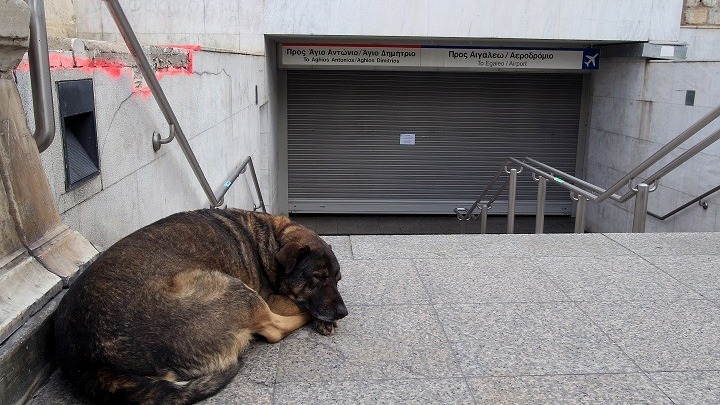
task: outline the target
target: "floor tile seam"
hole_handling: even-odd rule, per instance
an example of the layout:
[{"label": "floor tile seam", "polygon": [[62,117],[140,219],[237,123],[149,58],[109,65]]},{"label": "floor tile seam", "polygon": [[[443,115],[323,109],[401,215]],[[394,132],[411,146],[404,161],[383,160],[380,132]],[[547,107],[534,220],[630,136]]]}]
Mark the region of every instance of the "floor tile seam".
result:
[{"label": "floor tile seam", "polygon": [[[564,297],[568,298],[569,302],[573,302],[572,298],[562,287],[559,283],[545,271],[541,268],[536,260],[531,259],[531,264],[535,269],[538,272],[547,280],[549,281],[550,285],[552,285],[559,291],[563,294]],[[562,301],[565,302],[567,301]]]},{"label": "floor tile seam", "polygon": [[[449,302],[437,303],[433,301],[430,305],[451,306],[465,306],[506,304],[510,305],[519,304],[553,304],[568,303],[572,304],[595,303],[604,303],[613,304],[626,303],[630,304],[637,303],[653,303],[698,302],[706,302],[712,305],[720,305],[716,300],[704,298],[649,298],[647,299],[584,299],[580,300],[576,299],[558,300],[519,301],[484,301],[462,302]],[[409,305],[411,304],[379,304],[375,305],[367,304],[353,306],[367,306],[371,307],[380,306]],[[415,305],[428,305],[426,304],[412,304]]]},{"label": "floor tile seam", "polygon": [[486,305],[495,305],[500,304],[504,305],[527,304],[551,304],[572,303],[579,302],[569,299],[567,300],[548,300],[526,301],[505,301],[501,300],[495,301],[466,301],[458,302],[460,301],[434,302],[430,305],[449,306],[463,306]]},{"label": "floor tile seam", "polygon": [[696,289],[677,278],[663,269],[657,265],[649,261],[646,257],[640,256],[643,260],[651,266],[672,279],[676,281],[685,287],[704,298],[705,299],[710,300],[713,298],[708,297],[700,291],[696,290]]},{"label": "floor tile seam", "polygon": [[676,370],[647,370],[647,374],[660,374],[681,373],[720,373],[720,369],[678,369]]},{"label": "floor tile seam", "polygon": [[442,260],[478,259],[522,259],[533,260],[539,258],[595,258],[618,257],[631,257],[642,258],[642,256],[635,254],[607,254],[603,255],[599,254],[567,254],[547,255],[541,256],[533,254],[523,254],[521,255],[509,253],[507,254],[468,254],[444,256],[437,255],[431,256],[427,256],[423,255],[419,256],[396,256],[383,255],[377,256],[354,256],[352,260]]},{"label": "floor tile seam", "polygon": [[605,329],[601,327],[592,316],[583,309],[579,303],[574,303],[575,307],[585,315],[585,316],[606,338],[610,342],[645,376],[645,378],[649,380],[653,386],[661,392],[667,399],[670,403],[675,404],[675,403],[668,393],[659,386],[657,382],[652,379],[644,368],[642,368],[635,359],[628,354],[621,344],[615,341]]},{"label": "floor tile seam", "polygon": [[374,383],[381,382],[404,381],[464,381],[464,377],[460,376],[453,377],[413,377],[391,378],[336,378],[325,380],[288,380],[276,383],[276,385],[284,385],[302,383],[319,384],[334,385],[339,382],[341,383],[350,382],[367,382]]},{"label": "floor tile seam", "polygon": [[432,310],[438,325],[443,334],[443,335],[454,360],[457,369],[462,377],[463,383],[472,400],[473,405],[478,403],[463,370],[461,366],[460,358],[458,357],[453,344],[449,337],[434,303],[434,299],[427,286],[424,279],[420,274],[416,261],[412,259],[412,266],[431,304]]},{"label": "floor tile seam", "polygon": [[286,344],[279,344],[278,351],[277,359],[275,363],[274,369],[274,373],[272,382],[271,405],[277,404],[277,392],[276,387],[278,382],[278,378],[280,374],[280,364]]},{"label": "floor tile seam", "polygon": [[353,239],[354,241],[353,235],[346,235],[346,236],[348,239],[348,243],[350,251],[350,260],[357,260],[355,257],[355,255],[353,247]]},{"label": "floor tile seam", "polygon": [[609,240],[615,244],[619,246],[620,246],[627,251],[632,253],[632,255],[639,256],[637,257],[643,258],[642,254],[634,250],[620,242],[610,237],[608,233],[602,233],[602,235]]},{"label": "floor tile seam", "polygon": [[514,378],[533,377],[531,378],[540,377],[562,377],[585,376],[645,376],[645,373],[641,371],[609,371],[607,372],[574,372],[552,373],[530,373],[508,374],[481,374],[470,376],[469,378],[483,379],[488,378]]},{"label": "floor tile seam", "polygon": [[713,300],[701,297],[697,298],[681,298],[678,297],[674,298],[653,298],[641,299],[637,298],[627,299],[575,299],[571,301],[578,304],[583,303],[626,303],[630,304],[635,303],[650,303],[655,302],[659,303],[680,302],[712,301]]},{"label": "floor tile seam", "polygon": [[720,370],[714,370],[691,370],[669,371],[653,371],[645,372],[641,370],[637,371],[619,371],[597,372],[576,372],[554,373],[528,373],[506,374],[474,374],[466,376],[448,377],[411,377],[389,378],[334,378],[331,380],[301,380],[289,379],[275,383],[275,385],[285,385],[301,383],[322,384],[332,385],[339,382],[367,382],[374,383],[378,382],[405,381],[463,381],[467,379],[487,379],[491,378],[504,379],[531,377],[562,377],[585,376],[644,376],[649,378],[647,374],[659,374],[703,372],[720,372]]}]

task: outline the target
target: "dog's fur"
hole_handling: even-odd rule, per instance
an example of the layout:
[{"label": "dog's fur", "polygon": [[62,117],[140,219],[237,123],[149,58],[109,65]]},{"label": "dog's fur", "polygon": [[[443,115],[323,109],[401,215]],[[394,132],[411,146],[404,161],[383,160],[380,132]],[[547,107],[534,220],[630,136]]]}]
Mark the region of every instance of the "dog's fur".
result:
[{"label": "dog's fur", "polygon": [[231,209],[227,210],[204,210],[175,214],[139,230],[119,241],[100,256],[95,263],[78,278],[61,302],[56,314],[55,332],[58,362],[67,378],[94,400],[104,403],[179,404],[192,403],[216,393],[236,375],[239,367],[238,358],[254,334],[262,335],[270,342],[277,342],[312,319],[321,334],[334,332],[335,321],[345,316],[347,311],[337,287],[340,275],[338,262],[329,245],[310,230],[283,217]]}]

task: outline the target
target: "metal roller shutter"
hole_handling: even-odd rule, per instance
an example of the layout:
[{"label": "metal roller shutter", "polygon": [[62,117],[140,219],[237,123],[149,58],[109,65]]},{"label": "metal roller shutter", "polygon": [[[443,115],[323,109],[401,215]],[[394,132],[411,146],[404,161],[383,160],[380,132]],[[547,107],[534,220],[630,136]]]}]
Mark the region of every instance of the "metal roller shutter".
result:
[{"label": "metal roller shutter", "polygon": [[[287,73],[289,207],[291,212],[364,213],[452,213],[454,208],[469,205],[493,176],[507,156],[530,156],[572,174],[575,170],[582,81],[579,74],[523,73],[490,73],[296,70]],[[518,183],[518,213],[535,213],[536,184],[527,173],[521,173]],[[571,205],[567,191],[549,186],[546,212],[551,213],[569,213]],[[400,145],[400,134],[415,134],[415,145]],[[498,202],[490,213],[506,213],[506,202]]]}]

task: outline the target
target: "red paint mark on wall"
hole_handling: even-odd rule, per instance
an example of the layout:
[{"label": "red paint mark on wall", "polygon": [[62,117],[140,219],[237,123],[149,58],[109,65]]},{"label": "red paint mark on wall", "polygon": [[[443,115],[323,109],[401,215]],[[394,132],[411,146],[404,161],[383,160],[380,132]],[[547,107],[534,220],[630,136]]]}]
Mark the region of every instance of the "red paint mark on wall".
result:
[{"label": "red paint mark on wall", "polygon": [[161,46],[166,47],[177,49],[184,49],[194,51],[198,51],[202,50],[202,49],[201,45],[195,44],[169,44],[165,45],[161,45]]},{"label": "red paint mark on wall", "polygon": [[[89,75],[95,72],[102,72],[113,78],[118,79],[124,71],[132,68],[119,61],[110,60],[99,58],[88,58],[74,57],[64,53],[50,52],[49,54],[50,70],[79,69]],[[166,76],[189,75],[193,74],[193,52],[201,49],[200,45],[166,45],[176,49],[183,49],[187,54],[188,62],[186,67],[174,67],[159,69],[155,71],[155,76],[159,81]],[[150,96],[151,92],[147,85],[144,84],[133,89],[133,93],[140,95],[146,98]],[[26,72],[29,71],[29,64],[27,60],[23,60],[15,70]]]},{"label": "red paint mark on wall", "polygon": [[[114,78],[120,77],[122,69],[129,68],[118,61],[105,60],[100,58],[93,59],[73,57],[63,53],[49,52],[49,64],[51,70],[80,69],[89,74],[95,71],[102,71]],[[20,71],[29,71],[29,62],[24,60],[16,69]]]}]

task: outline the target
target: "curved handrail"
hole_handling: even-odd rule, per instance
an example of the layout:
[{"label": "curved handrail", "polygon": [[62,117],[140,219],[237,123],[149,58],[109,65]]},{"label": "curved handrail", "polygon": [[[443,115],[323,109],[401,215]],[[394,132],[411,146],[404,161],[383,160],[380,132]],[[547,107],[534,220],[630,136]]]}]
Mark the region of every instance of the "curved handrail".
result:
[{"label": "curved handrail", "polygon": [[[661,216],[661,215],[648,211],[648,215],[660,220],[664,220],[676,214],[692,205],[713,194],[720,191],[720,185],[719,185],[697,197],[696,197],[684,204],[666,214]],[[707,209],[707,202],[706,205],[703,205],[703,208]]]},{"label": "curved handrail", "polygon": [[[507,158],[503,163],[494,176],[490,182],[488,183],[479,196],[469,209],[465,210],[464,208],[456,208],[454,211],[460,220],[464,220],[469,218],[478,207],[482,200],[495,184],[502,174],[509,161],[510,158]],[[496,194],[490,201],[494,201],[498,197],[500,193],[507,185],[508,180],[504,185],[500,187]],[[489,209],[491,202],[485,204]]]},{"label": "curved handrail", "polygon": [[44,4],[43,0],[26,0],[31,10],[30,29],[30,44],[28,50],[28,57],[35,126],[33,136],[37,145],[39,152],[45,151],[52,143],[55,135],[55,124],[52,93],[52,84],[50,72]]},{"label": "curved handrail", "polygon": [[246,167],[250,167],[252,178],[259,201],[259,206],[255,206],[254,209],[261,208],[265,213],[266,210],[251,157],[249,156],[240,164],[236,167],[217,193],[213,191],[206,178],[185,135],[175,114],[171,107],[159,82],[142,49],[118,0],[104,0],[126,44],[139,67],[142,74],[169,126],[170,133],[168,137],[163,140],[158,134],[153,136],[153,148],[156,152],[162,144],[168,143],[176,138],[186,158],[210,203],[212,208],[222,207],[225,194],[238,176],[245,171]]}]

